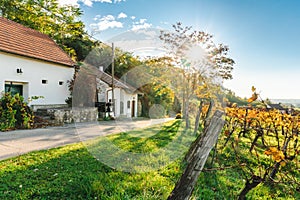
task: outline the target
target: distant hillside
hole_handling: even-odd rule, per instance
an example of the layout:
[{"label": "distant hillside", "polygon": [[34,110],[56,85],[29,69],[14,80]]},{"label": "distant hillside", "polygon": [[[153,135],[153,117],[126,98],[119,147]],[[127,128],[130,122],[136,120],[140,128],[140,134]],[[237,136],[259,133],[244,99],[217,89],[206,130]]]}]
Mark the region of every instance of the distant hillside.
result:
[{"label": "distant hillside", "polygon": [[[249,101],[248,103],[247,98],[242,98],[236,95],[235,94],[234,92],[229,89],[226,89],[225,87],[225,96],[228,102],[228,106],[229,106],[235,103],[238,106],[245,106],[249,105]],[[251,103],[252,106],[256,106],[262,103],[258,101],[255,101]]]},{"label": "distant hillside", "polygon": [[300,99],[270,99],[272,103],[281,103],[285,105],[292,105],[296,107],[300,107]]},{"label": "distant hillside", "polygon": [[[236,103],[239,106],[244,106],[249,105],[247,98],[242,98],[238,96],[232,91],[230,89],[224,88],[223,88],[225,92],[225,96],[228,102],[232,103]],[[268,99],[264,99],[265,103],[271,103],[276,104],[280,103],[286,106],[288,106],[292,105],[295,107],[300,108],[300,99],[270,99],[266,98]],[[260,98],[258,100],[251,103],[252,106],[262,105]]]}]

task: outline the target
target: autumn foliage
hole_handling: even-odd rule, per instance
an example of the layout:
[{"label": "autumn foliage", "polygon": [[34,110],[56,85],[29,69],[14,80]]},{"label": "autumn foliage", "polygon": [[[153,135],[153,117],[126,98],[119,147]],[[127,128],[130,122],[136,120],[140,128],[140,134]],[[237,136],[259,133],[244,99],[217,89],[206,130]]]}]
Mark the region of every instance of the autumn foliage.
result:
[{"label": "autumn foliage", "polygon": [[[224,130],[224,139],[223,148],[233,148],[234,156],[245,176],[246,181],[244,189],[240,192],[240,199],[244,199],[247,193],[261,183],[273,183],[284,184],[289,187],[289,191],[292,192],[299,190],[300,182],[299,177],[294,176],[293,171],[299,167],[299,157],[300,147],[299,143],[300,121],[300,115],[294,114],[290,114],[274,109],[261,109],[249,107],[242,108],[226,108],[226,124]],[[252,97],[248,100],[251,101],[258,97]]]},{"label": "autumn foliage", "polygon": [[257,92],[256,94],[256,89],[253,85],[252,87],[252,90],[253,94],[252,95],[248,100],[249,104],[250,103],[254,101],[257,100],[258,96]]}]

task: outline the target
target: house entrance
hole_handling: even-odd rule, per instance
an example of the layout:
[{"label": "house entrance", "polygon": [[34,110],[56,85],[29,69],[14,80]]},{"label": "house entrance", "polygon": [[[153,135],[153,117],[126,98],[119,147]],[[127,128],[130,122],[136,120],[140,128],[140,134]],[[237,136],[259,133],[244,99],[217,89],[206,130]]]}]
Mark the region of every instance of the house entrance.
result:
[{"label": "house entrance", "polygon": [[135,101],[132,101],[131,115],[131,117],[135,117]]},{"label": "house entrance", "polygon": [[18,84],[8,83],[10,84],[5,84],[5,92],[8,93],[6,92],[11,92],[11,96],[12,94],[13,96],[17,94],[18,92],[22,97],[23,93],[23,86],[22,84]]}]

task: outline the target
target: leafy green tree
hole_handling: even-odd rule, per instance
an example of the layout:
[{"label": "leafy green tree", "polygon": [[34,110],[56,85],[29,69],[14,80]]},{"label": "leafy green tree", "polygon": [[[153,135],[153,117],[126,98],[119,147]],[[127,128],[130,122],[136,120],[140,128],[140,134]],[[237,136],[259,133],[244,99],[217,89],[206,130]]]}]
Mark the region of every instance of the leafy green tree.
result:
[{"label": "leafy green tree", "polygon": [[112,51],[111,47],[103,43],[102,43],[100,44],[99,44],[95,47],[90,52],[87,56],[84,61],[84,63],[95,67],[99,67],[102,66],[104,70],[108,72],[109,71],[108,68],[111,64],[112,60]]},{"label": "leafy green tree", "polygon": [[[140,98],[142,102],[143,108],[142,112],[146,117],[149,112],[150,107],[155,104],[159,104],[164,108],[166,112],[165,114],[170,114],[171,111],[175,112],[174,114],[180,111],[178,103],[178,99],[175,88],[177,83],[176,71],[179,70],[172,65],[168,57],[161,57],[157,58],[149,58],[146,60],[144,60],[144,70],[140,73],[146,73],[151,78],[148,78],[150,83],[138,89],[145,94]],[[174,110],[174,104],[178,104],[175,107],[178,110]],[[138,76],[143,76],[142,74]]]},{"label": "leafy green tree", "polygon": [[[174,99],[174,95],[171,88],[167,88],[169,87],[171,78],[166,76],[172,74],[167,72],[172,68],[174,69],[174,66],[171,66],[169,61],[167,62],[166,58],[150,58],[146,60],[142,60],[138,57],[129,52],[125,52],[120,49],[116,48],[115,51],[114,67],[114,72],[115,77],[120,79],[132,86],[139,91],[145,95],[140,96],[139,99],[142,104],[142,116],[149,117],[149,112],[151,107],[155,104],[160,104],[165,110],[167,112],[171,109]],[[101,44],[90,53],[85,61],[89,64],[95,66],[103,66],[107,73],[111,74],[111,68],[112,50],[110,46],[103,44]]]}]

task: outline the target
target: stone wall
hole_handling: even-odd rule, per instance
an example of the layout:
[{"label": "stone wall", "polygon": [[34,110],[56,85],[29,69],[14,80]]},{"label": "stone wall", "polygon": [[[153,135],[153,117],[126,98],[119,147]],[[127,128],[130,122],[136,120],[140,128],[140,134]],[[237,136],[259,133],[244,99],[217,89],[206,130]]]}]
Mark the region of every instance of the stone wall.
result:
[{"label": "stone wall", "polygon": [[54,104],[38,105],[34,105],[36,104],[30,106],[33,111],[36,112],[37,110],[46,109],[67,109],[68,107],[68,105],[66,104]]},{"label": "stone wall", "polygon": [[98,112],[97,108],[66,108],[64,109],[47,109],[47,113],[55,123],[60,124],[71,123],[78,122],[76,123],[83,122],[93,122],[98,120]]}]

